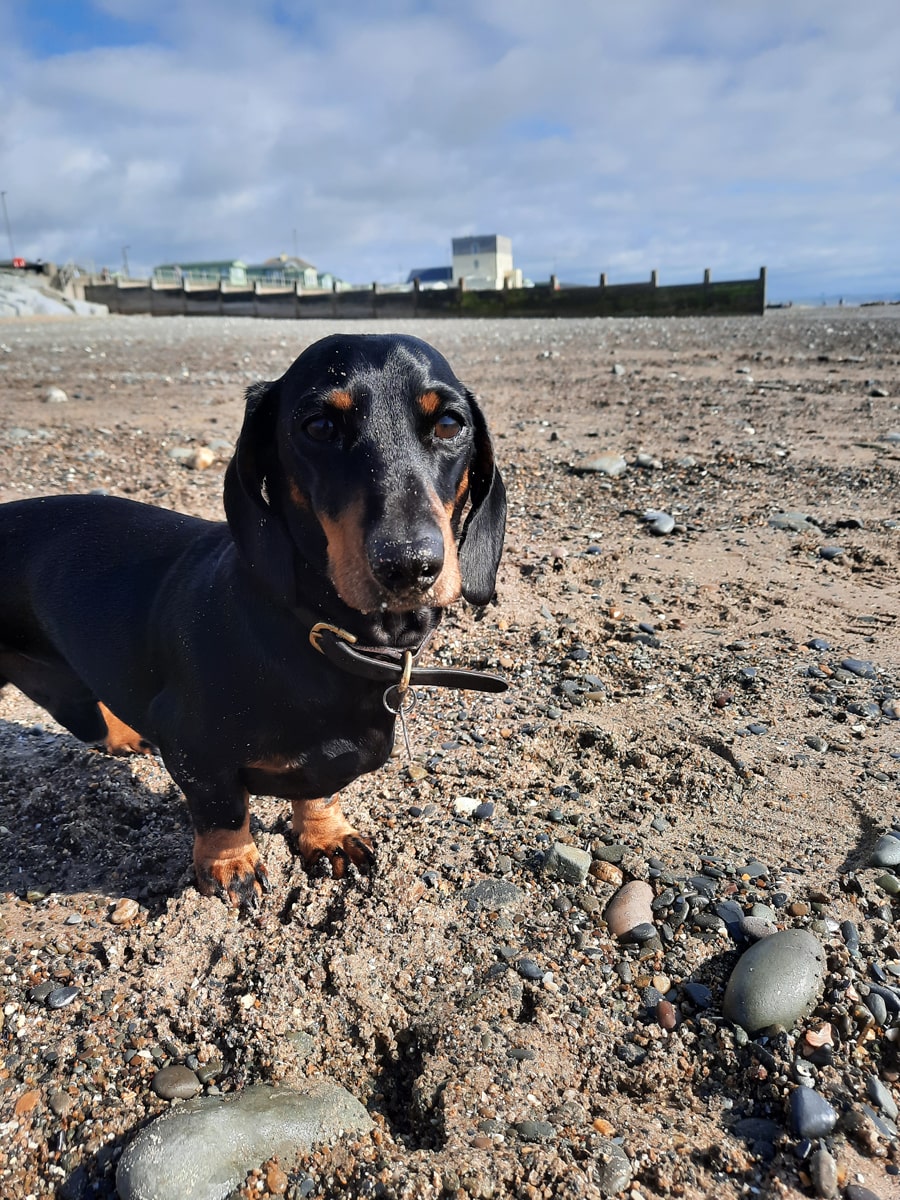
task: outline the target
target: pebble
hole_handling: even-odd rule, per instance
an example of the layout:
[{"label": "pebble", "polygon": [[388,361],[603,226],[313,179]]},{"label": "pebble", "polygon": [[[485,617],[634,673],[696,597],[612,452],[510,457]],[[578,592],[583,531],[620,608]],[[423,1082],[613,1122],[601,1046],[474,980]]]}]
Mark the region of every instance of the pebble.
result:
[{"label": "pebble", "polygon": [[551,848],[544,861],[544,871],[565,882],[573,884],[579,884],[585,881],[592,862],[591,856],[588,852],[576,847],[564,843],[556,842]]},{"label": "pebble", "polygon": [[186,465],[192,469],[198,470],[202,470],[206,469],[214,464],[216,460],[215,452],[208,446],[200,446],[191,458],[187,460]]},{"label": "pebble", "polygon": [[629,938],[635,928],[652,922],[652,911],[651,907],[654,895],[652,887],[644,881],[634,880],[624,885],[613,895],[606,908],[604,916],[611,933],[619,939]]},{"label": "pebble", "polygon": [[461,894],[470,909],[477,909],[482,908],[491,911],[519,903],[523,898],[525,894],[515,885],[503,879],[486,878],[463,890]]},{"label": "pebble", "polygon": [[154,1076],[151,1082],[151,1087],[154,1093],[161,1098],[166,1100],[181,1099],[189,1099],[197,1094],[201,1090],[202,1086],[196,1073],[183,1065],[173,1065],[160,1069]]},{"label": "pebble", "polygon": [[490,801],[486,801],[479,804],[474,810],[472,814],[473,818],[477,820],[488,820],[493,817],[495,809],[494,803]]},{"label": "pebble", "polygon": [[838,1170],[836,1160],[823,1145],[811,1157],[809,1165],[809,1173],[817,1196],[824,1200],[834,1200],[838,1193]]},{"label": "pebble", "polygon": [[809,518],[807,514],[795,511],[773,513],[768,520],[768,524],[776,529],[797,532],[815,531],[818,527]]},{"label": "pebble", "polygon": [[52,1112],[57,1116],[61,1118],[67,1116],[74,1106],[74,1098],[66,1092],[55,1090],[48,1095],[48,1104]]},{"label": "pebble", "polygon": [[605,453],[593,459],[586,464],[582,465],[578,469],[585,472],[596,473],[610,477],[618,477],[627,471],[628,464],[622,455],[613,453]]},{"label": "pebble", "polygon": [[523,978],[533,981],[537,981],[542,979],[545,973],[538,963],[529,958],[521,958],[516,965],[517,973]]},{"label": "pebble", "polygon": [[69,400],[68,394],[62,389],[57,386],[50,386],[44,391],[43,399],[45,403],[63,403]]},{"label": "pebble", "polygon": [[453,810],[456,815],[461,816],[473,816],[475,812],[479,808],[480,801],[472,797],[460,796],[455,799],[453,803]]},{"label": "pebble", "polygon": [[772,1026],[790,1029],[797,1019],[807,1014],[815,1004],[822,982],[825,964],[825,953],[816,936],[806,930],[792,929],[776,933],[757,942],[744,952],[732,972],[725,991],[723,1010],[725,1016],[751,1034]]},{"label": "pebble", "polygon": [[116,1174],[116,1185],[121,1200],[221,1200],[240,1185],[249,1170],[276,1156],[289,1159],[324,1140],[332,1141],[342,1134],[366,1134],[374,1125],[362,1105],[347,1090],[327,1080],[311,1080],[300,1090],[256,1085],[226,1098],[198,1097],[172,1109],[141,1130],[123,1152]]},{"label": "pebble", "polygon": [[896,1121],[898,1117],[898,1107],[890,1091],[882,1081],[876,1075],[868,1074],[866,1081],[866,1090],[870,1098],[885,1115],[892,1120]]},{"label": "pebble", "polygon": [[864,1004],[868,1009],[875,1021],[876,1025],[883,1027],[886,1025],[888,1017],[887,1006],[882,996],[874,992],[871,992],[864,997]]},{"label": "pebble", "polygon": [[836,545],[820,546],[817,553],[823,560],[832,561],[837,559],[843,556],[845,552],[842,547]]},{"label": "pebble", "polygon": [[874,666],[871,661],[864,660],[860,660],[853,658],[846,658],[841,660],[840,667],[856,676],[867,679],[876,679],[876,672]]},{"label": "pebble", "polygon": [[592,1171],[593,1178],[602,1196],[614,1197],[624,1192],[631,1183],[633,1174],[631,1164],[623,1149],[615,1142],[605,1137],[599,1137],[596,1144],[597,1148]]},{"label": "pebble", "polygon": [[557,1129],[550,1123],[545,1121],[531,1120],[524,1120],[514,1124],[514,1128],[519,1136],[523,1141],[534,1142],[546,1141],[555,1138]]},{"label": "pebble", "polygon": [[777,926],[769,919],[751,914],[742,914],[738,924],[739,932],[748,940],[756,942],[777,932]]},{"label": "pebble", "polygon": [[693,981],[688,981],[683,986],[684,992],[687,997],[696,1008],[702,1010],[708,1008],[712,1005],[713,998],[712,991],[707,985]]},{"label": "pebble", "polygon": [[864,1186],[856,1184],[849,1184],[845,1191],[845,1200],[880,1200],[879,1196],[868,1188]]},{"label": "pebble", "polygon": [[140,908],[138,902],[131,898],[127,897],[123,897],[116,904],[109,918],[112,923],[118,925],[129,923],[138,915]]},{"label": "pebble", "polygon": [[60,1009],[70,1004],[80,994],[81,990],[78,986],[65,986],[52,989],[46,997],[47,1006],[51,1009]]},{"label": "pebble", "polygon": [[873,850],[870,860],[870,865],[882,867],[892,867],[900,865],[900,837],[889,832],[880,836]]},{"label": "pebble", "polygon": [[662,999],[656,1004],[656,1019],[661,1028],[670,1031],[676,1027],[678,1018],[676,1009],[669,1001]]},{"label": "pebble", "polygon": [[790,1095],[790,1114],[792,1126],[799,1137],[812,1139],[827,1136],[834,1128],[837,1122],[837,1113],[828,1101],[811,1087],[799,1086]]},{"label": "pebble", "polygon": [[652,516],[648,513],[644,513],[644,518],[648,523],[651,533],[658,536],[665,536],[669,534],[674,530],[676,523],[675,519],[669,514],[665,512],[653,512]]}]

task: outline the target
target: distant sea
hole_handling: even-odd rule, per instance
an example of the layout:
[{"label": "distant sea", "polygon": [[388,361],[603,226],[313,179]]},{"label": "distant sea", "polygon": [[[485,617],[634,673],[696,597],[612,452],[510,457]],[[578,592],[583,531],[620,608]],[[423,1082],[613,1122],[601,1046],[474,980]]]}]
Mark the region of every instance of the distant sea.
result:
[{"label": "distant sea", "polygon": [[900,290],[882,294],[874,293],[822,293],[802,296],[780,295],[769,288],[767,298],[769,304],[785,304],[789,302],[794,305],[808,307],[826,307],[838,306],[842,303],[846,306],[856,306],[875,303],[894,304],[900,303]]}]

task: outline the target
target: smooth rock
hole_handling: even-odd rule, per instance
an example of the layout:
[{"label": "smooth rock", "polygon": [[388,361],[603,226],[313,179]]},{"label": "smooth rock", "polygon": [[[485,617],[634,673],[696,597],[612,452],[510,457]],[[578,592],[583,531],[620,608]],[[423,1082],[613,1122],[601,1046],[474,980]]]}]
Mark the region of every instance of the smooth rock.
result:
[{"label": "smooth rock", "polygon": [[845,1194],[845,1200],[882,1200],[879,1196],[868,1188],[864,1186],[856,1184],[849,1184],[846,1189]]},{"label": "smooth rock", "polygon": [[880,836],[873,850],[870,862],[872,866],[887,867],[892,867],[900,865],[900,837],[888,833]]},{"label": "smooth rock", "polygon": [[790,1029],[799,1018],[807,1014],[815,1004],[822,982],[825,966],[825,953],[818,939],[806,930],[792,929],[775,933],[755,943],[741,957],[732,972],[725,991],[723,1010],[725,1016],[751,1034],[775,1025]]},{"label": "smooth rock", "polygon": [[768,524],[774,528],[794,532],[816,531],[818,527],[809,518],[807,514],[795,511],[787,511],[772,514],[768,520]]},{"label": "smooth rock", "polygon": [[300,1091],[258,1085],[224,1099],[200,1097],[174,1108],[140,1131],[123,1153],[116,1174],[116,1187],[122,1200],[223,1200],[242,1182],[248,1171],[275,1156],[286,1160],[338,1135],[368,1133],[373,1123],[361,1104],[342,1087],[326,1080],[312,1080]]},{"label": "smooth rock", "polygon": [[156,1095],[163,1099],[169,1100],[178,1099],[189,1099],[196,1095],[203,1087],[196,1073],[185,1066],[177,1064],[160,1069],[154,1076],[151,1082],[151,1088]]},{"label": "smooth rock", "polygon": [[596,1154],[591,1167],[591,1173],[602,1197],[614,1197],[624,1192],[631,1182],[633,1173],[630,1161],[622,1148],[610,1139],[601,1136],[596,1143]]},{"label": "smooth rock", "polygon": [[545,1121],[529,1120],[518,1121],[514,1126],[516,1132],[523,1141],[532,1142],[537,1142],[550,1140],[556,1137],[556,1128],[550,1123]]},{"label": "smooth rock", "polygon": [[840,666],[845,670],[861,678],[870,679],[876,679],[876,672],[874,666],[870,661],[851,658],[846,658],[841,661]]},{"label": "smooth rock", "polygon": [[49,386],[45,392],[43,398],[45,403],[63,403],[69,400],[67,393],[62,389],[57,386]]},{"label": "smooth rock", "polygon": [[611,453],[605,453],[578,468],[582,471],[601,474],[610,477],[617,477],[623,474],[627,469],[627,463],[624,457],[619,454]]},{"label": "smooth rock", "polygon": [[792,1127],[799,1137],[812,1139],[827,1136],[834,1128],[837,1122],[837,1113],[823,1096],[810,1087],[798,1086],[790,1095],[790,1112]]},{"label": "smooth rock", "polygon": [[592,861],[590,853],[579,848],[558,842],[551,847],[547,854],[544,863],[544,870],[549,874],[568,883],[581,884],[586,878]]},{"label": "smooth rock", "polygon": [[876,1075],[868,1074],[866,1082],[866,1090],[870,1098],[887,1117],[894,1121],[898,1119],[898,1106],[887,1086]]},{"label": "smooth rock", "polygon": [[838,1170],[836,1160],[823,1145],[810,1157],[809,1172],[817,1196],[824,1200],[833,1200],[838,1194]]},{"label": "smooth rock", "polygon": [[669,534],[674,530],[676,522],[674,518],[669,514],[661,511],[649,524],[650,531],[655,535],[660,536],[664,536]]},{"label": "smooth rock", "polygon": [[651,907],[654,896],[653,888],[645,881],[635,880],[624,885],[614,894],[606,908],[604,916],[611,933],[618,938],[628,938],[636,927],[652,922],[653,916]]},{"label": "smooth rock", "polygon": [[526,957],[519,960],[516,964],[516,968],[517,972],[521,977],[531,981],[537,981],[542,979],[545,973],[544,969],[532,959]]},{"label": "smooth rock", "polygon": [[46,1002],[49,1008],[54,1009],[60,1009],[69,1005],[80,994],[81,990],[78,986],[64,986],[51,990],[46,998]]},{"label": "smooth rock", "polygon": [[882,996],[875,993],[871,992],[863,998],[863,1002],[868,1009],[875,1021],[876,1025],[883,1027],[887,1025],[888,1015],[887,1006]]},{"label": "smooth rock", "polygon": [[773,935],[777,932],[777,928],[770,919],[749,914],[742,914],[738,926],[741,933],[746,939],[754,942]]}]

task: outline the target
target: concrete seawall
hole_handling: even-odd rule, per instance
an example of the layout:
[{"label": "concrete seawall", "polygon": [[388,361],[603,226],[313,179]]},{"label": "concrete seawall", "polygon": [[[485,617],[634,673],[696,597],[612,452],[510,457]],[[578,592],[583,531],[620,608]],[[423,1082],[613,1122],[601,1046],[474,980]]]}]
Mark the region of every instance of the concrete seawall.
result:
[{"label": "concrete seawall", "polygon": [[336,292],[309,292],[299,288],[237,287],[227,284],[162,284],[152,281],[122,280],[110,282],[82,281],[84,299],[106,305],[111,313],[166,315],[222,315],[290,319],[381,319],[419,317],[598,317],[763,314],[766,301],[766,268],[762,268],[757,279],[713,282],[707,271],[703,283],[658,286],[655,271],[650,282],[608,285],[603,276],[598,287],[559,287],[555,280],[534,287],[491,291],[467,291],[463,287],[441,290],[382,291],[376,287]]}]

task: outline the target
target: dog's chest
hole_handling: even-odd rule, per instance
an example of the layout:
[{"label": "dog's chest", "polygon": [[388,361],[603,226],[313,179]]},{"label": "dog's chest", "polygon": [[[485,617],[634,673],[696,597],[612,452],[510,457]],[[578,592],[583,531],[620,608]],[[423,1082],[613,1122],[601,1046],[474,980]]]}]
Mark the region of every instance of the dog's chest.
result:
[{"label": "dog's chest", "polygon": [[352,699],[346,696],[340,704],[322,704],[314,708],[286,706],[260,732],[260,744],[249,753],[241,773],[253,793],[291,798],[317,797],[337,791],[358,777],[382,766],[392,751],[394,735],[394,716],[383,707],[380,690],[375,704],[364,689]]}]

